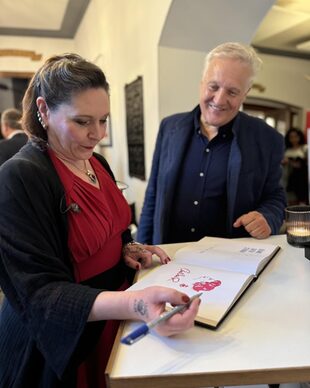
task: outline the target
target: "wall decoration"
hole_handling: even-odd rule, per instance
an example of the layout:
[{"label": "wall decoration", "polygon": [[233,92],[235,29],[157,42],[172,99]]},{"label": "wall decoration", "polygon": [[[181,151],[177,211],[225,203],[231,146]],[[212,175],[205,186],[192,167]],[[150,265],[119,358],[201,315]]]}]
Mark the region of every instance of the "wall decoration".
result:
[{"label": "wall decoration", "polygon": [[98,143],[99,147],[111,147],[112,145],[112,129],[111,120],[111,116],[110,114],[107,120],[106,130],[106,134],[104,138]]},{"label": "wall decoration", "polygon": [[137,79],[130,83],[125,85],[126,114],[127,136],[128,153],[129,163],[129,175],[145,181],[144,139],[144,126],[143,103],[143,81],[141,75]]},{"label": "wall decoration", "polygon": [[31,50],[15,49],[0,49],[0,56],[8,56],[27,57],[31,59],[29,60],[36,61],[40,61],[42,58],[42,54],[36,53],[36,52]]}]

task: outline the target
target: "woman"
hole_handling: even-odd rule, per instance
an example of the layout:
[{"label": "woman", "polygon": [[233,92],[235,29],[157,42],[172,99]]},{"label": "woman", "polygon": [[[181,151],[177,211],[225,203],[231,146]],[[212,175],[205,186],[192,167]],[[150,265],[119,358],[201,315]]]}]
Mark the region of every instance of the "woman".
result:
[{"label": "woman", "polygon": [[308,181],[307,158],[307,146],[304,135],[300,129],[295,128],[291,128],[286,132],[285,141],[286,148],[284,156],[283,164],[285,168],[284,173],[286,183],[287,199],[289,205],[304,204],[308,203]]},{"label": "woman", "polygon": [[[0,192],[0,282],[6,297],[2,306],[0,324],[0,387],[104,387],[104,371],[117,327],[114,320],[125,319],[139,319],[148,321],[158,316],[165,309],[165,302],[182,305],[188,301],[188,296],[168,288],[150,287],[141,291],[126,291],[129,270],[150,266],[153,254],[157,254],[162,264],[170,261],[165,252],[158,247],[133,243],[127,228],[130,222],[130,208],[115,183],[111,170],[103,157],[93,152],[94,147],[105,135],[109,109],[109,86],[103,73],[99,68],[74,53],[51,57],[33,76],[23,100],[23,126],[31,140],[16,156],[5,163],[0,170],[1,187]],[[192,327],[198,308],[198,299],[182,314],[177,315],[157,328],[161,335],[172,335]]]}]

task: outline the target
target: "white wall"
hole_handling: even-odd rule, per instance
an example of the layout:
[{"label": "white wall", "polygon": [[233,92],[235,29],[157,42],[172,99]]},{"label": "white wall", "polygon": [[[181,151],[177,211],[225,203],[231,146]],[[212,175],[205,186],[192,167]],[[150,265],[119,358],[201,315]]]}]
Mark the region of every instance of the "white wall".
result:
[{"label": "white wall", "polygon": [[163,30],[160,41],[160,46],[183,49],[183,50],[208,51],[219,44],[225,41],[237,41],[248,43],[252,40],[259,25],[276,0],[173,0]]},{"label": "white wall", "polygon": [[192,110],[198,104],[199,88],[205,56],[204,52],[199,51],[176,49],[165,47],[160,47],[159,52],[159,113],[160,119],[177,112],[183,112]]},{"label": "white wall", "polygon": [[0,83],[4,85],[9,89],[7,90],[1,90],[0,88],[0,112],[2,112],[6,109],[13,107],[14,107],[14,96],[12,90],[11,92],[12,84],[12,80],[9,78],[4,78],[0,80],[2,82]]},{"label": "white wall", "polygon": [[125,100],[124,88],[126,84],[131,82],[139,76],[143,76],[144,122],[146,173],[149,174],[155,139],[159,121],[158,110],[158,46],[161,32],[169,7],[171,0],[159,0],[155,1],[147,0],[92,0],[89,6],[75,38],[75,50],[93,61],[97,58],[97,63],[104,71],[111,85],[111,110],[113,147],[105,148],[103,152],[110,164],[117,179],[129,183],[129,188],[124,192],[129,202],[136,202],[138,215],[143,201],[146,182],[128,176],[128,163],[126,129]]},{"label": "white wall", "polygon": [[0,43],[0,48],[5,49],[28,50],[33,51],[37,54],[42,54],[42,59],[39,61],[32,61],[29,57],[9,56],[0,56],[0,71],[13,72],[35,72],[49,56],[66,52],[72,52],[74,48],[74,41],[70,39],[41,38],[29,37],[1,36]]},{"label": "white wall", "polygon": [[251,96],[268,98],[273,99],[293,105],[308,109],[310,108],[310,84],[309,80],[306,80],[305,75],[310,73],[309,72],[310,61],[308,60],[263,54],[259,54],[259,55],[263,61],[263,68],[257,77],[256,82],[262,84],[266,88],[264,92],[260,93],[256,90],[253,89],[250,94]]}]

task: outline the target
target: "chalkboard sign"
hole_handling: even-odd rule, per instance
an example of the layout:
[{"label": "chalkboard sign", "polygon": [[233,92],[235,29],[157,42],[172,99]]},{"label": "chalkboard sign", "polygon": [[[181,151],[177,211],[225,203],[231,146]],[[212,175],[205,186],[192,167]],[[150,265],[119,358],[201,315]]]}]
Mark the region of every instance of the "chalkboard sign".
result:
[{"label": "chalkboard sign", "polygon": [[144,126],[143,103],[143,85],[142,78],[141,76],[129,84],[125,85],[126,113],[127,138],[129,165],[129,175],[145,181],[145,171],[144,148]]}]

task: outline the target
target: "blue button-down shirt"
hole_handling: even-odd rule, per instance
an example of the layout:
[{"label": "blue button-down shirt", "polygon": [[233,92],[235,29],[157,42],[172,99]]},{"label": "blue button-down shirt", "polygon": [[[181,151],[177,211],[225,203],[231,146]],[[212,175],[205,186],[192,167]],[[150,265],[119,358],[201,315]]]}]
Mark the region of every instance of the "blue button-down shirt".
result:
[{"label": "blue button-down shirt", "polygon": [[201,133],[200,124],[200,118],[197,114],[194,121],[193,135],[190,142],[179,173],[178,183],[174,195],[174,204],[171,215],[170,223],[169,242],[175,242],[194,241],[206,236],[227,237],[227,191],[226,187],[227,181],[227,166],[233,134],[232,133],[232,121],[224,126],[219,128],[218,134],[210,141]]}]

